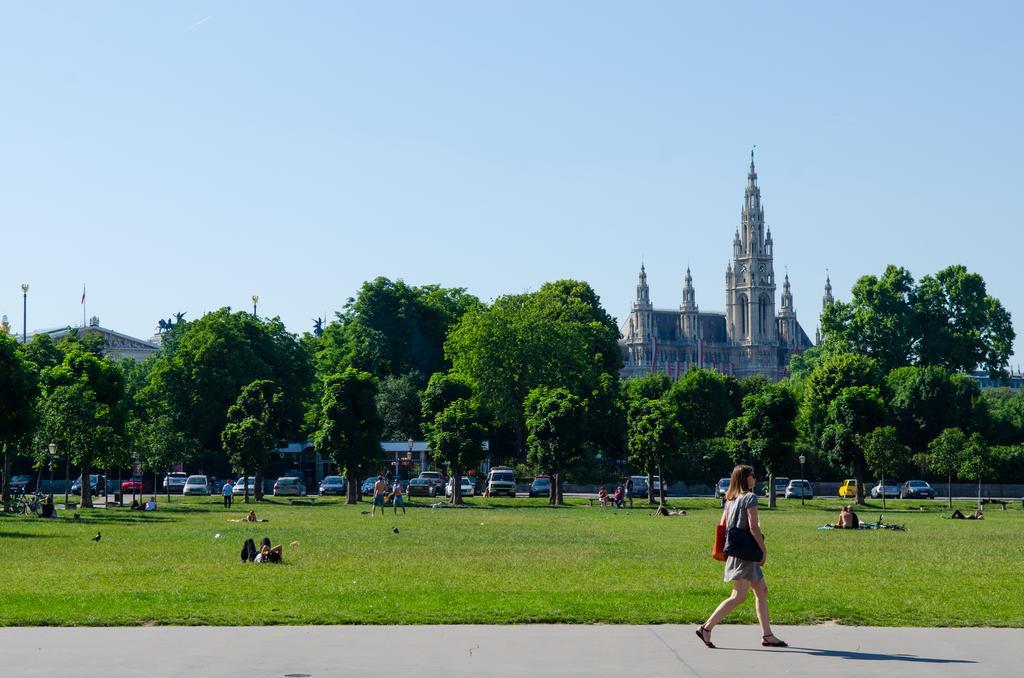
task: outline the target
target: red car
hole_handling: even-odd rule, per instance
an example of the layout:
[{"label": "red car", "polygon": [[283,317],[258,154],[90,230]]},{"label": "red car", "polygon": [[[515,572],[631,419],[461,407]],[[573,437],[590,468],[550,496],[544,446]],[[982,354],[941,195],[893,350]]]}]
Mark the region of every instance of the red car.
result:
[{"label": "red car", "polygon": [[121,494],[139,494],[150,493],[152,489],[148,482],[141,479],[134,478],[121,483]]}]

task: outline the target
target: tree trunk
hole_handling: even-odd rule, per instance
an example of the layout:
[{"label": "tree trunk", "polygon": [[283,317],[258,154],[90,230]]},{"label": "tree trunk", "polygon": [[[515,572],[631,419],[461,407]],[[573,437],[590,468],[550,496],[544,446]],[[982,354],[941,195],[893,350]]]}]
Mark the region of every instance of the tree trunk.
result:
[{"label": "tree trunk", "polygon": [[360,498],[360,488],[358,484],[358,479],[346,476],[346,505],[353,505],[357,504]]},{"label": "tree trunk", "polygon": [[768,507],[772,509],[776,508],[777,502],[774,484],[774,476],[773,472],[769,470],[767,480]]},{"label": "tree trunk", "polygon": [[951,510],[952,508],[952,501],[951,486],[952,474],[950,473],[947,480],[947,489],[948,505]]},{"label": "tree trunk", "polygon": [[[169,483],[165,482],[165,492],[166,500],[169,505],[170,502],[170,488]],[[165,472],[165,478],[169,479],[170,469]],[[156,493],[156,487],[155,483],[157,478],[154,478],[154,496]]]},{"label": "tree trunk", "polygon": [[659,481],[659,505],[664,507],[666,496],[666,484],[663,473],[662,465],[659,461],[658,467],[660,483]]},{"label": "tree trunk", "polygon": [[247,468],[243,468],[243,477],[244,503],[249,504],[249,491],[248,480],[249,474]]},{"label": "tree trunk", "polygon": [[886,509],[885,496],[885,482],[884,469],[881,474],[881,479],[880,490],[882,501],[882,507],[884,511]]},{"label": "tree trunk", "polygon": [[4,512],[8,512],[12,510],[11,506],[10,487],[10,469],[11,465],[8,444],[5,442],[3,446],[4,459],[3,464],[2,499]]},{"label": "tree trunk", "polygon": [[550,473],[549,500],[549,505],[552,506],[556,505],[558,500],[558,491],[556,473]]},{"label": "tree trunk", "polygon": [[255,501],[258,502],[262,501],[264,492],[263,491],[263,476],[261,470],[257,470],[255,474],[254,485],[254,493]]},{"label": "tree trunk", "polygon": [[65,487],[64,506],[66,511],[69,502],[70,480],[70,450],[66,457]]},{"label": "tree trunk", "polygon": [[453,468],[451,471],[452,493],[451,500],[451,504],[455,505],[459,505],[463,504],[461,492],[461,472],[457,469]]},{"label": "tree trunk", "polygon": [[981,497],[982,494],[981,487],[982,484],[981,475],[979,471],[978,480],[978,504],[977,508],[980,510],[982,506]]},{"label": "tree trunk", "polygon": [[[863,466],[859,461],[854,464],[854,475],[857,483],[856,494],[856,504],[862,506],[866,504],[864,496],[864,471]],[[772,488],[772,492],[774,495],[774,488]]]},{"label": "tree trunk", "polygon": [[653,476],[652,472],[648,470],[646,476],[647,480],[647,484],[648,504],[654,504],[654,497]]},{"label": "tree trunk", "polygon": [[81,508],[93,508],[92,497],[92,493],[89,480],[89,466],[83,463],[81,469],[81,476],[82,480],[81,487]]},{"label": "tree trunk", "polygon": [[564,505],[563,482],[563,477],[564,473],[560,471],[558,475],[557,494],[557,505]]}]

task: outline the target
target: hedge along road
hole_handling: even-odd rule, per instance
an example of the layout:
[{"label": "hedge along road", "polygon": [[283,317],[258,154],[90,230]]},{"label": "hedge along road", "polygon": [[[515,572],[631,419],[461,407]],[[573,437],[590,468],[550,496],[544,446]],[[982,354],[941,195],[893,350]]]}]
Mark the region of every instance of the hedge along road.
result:
[{"label": "hedge along road", "polygon": [[[56,520],[0,515],[0,544],[6,557],[0,572],[0,625],[83,625],[437,624],[557,622],[584,623],[690,623],[702,620],[727,592],[721,565],[708,557],[720,505],[710,499],[672,499],[690,512],[685,516],[656,519],[640,501],[633,510],[600,509],[578,501],[565,508],[549,508],[544,499],[470,499],[466,509],[431,509],[428,500],[411,500],[408,515],[370,517],[368,503],[347,507],[338,499],[269,500],[254,507],[268,522],[254,525],[238,522],[248,508],[239,503],[229,512],[215,498],[174,498],[151,514],[120,508],[84,510],[77,521],[64,514]],[[885,522],[906,523],[907,531],[820,531],[818,526],[835,519],[839,501],[780,501],[780,509],[761,511],[770,557],[766,567],[774,621],[789,625],[833,620],[848,624],[919,626],[1024,626],[1018,547],[1024,510],[988,510],[984,521],[946,521],[943,502],[888,501]],[[265,536],[284,545],[284,565],[239,564],[242,540]],[[747,602],[732,621],[754,622],[753,605]],[[875,521],[878,511],[861,510],[863,521]]]}]

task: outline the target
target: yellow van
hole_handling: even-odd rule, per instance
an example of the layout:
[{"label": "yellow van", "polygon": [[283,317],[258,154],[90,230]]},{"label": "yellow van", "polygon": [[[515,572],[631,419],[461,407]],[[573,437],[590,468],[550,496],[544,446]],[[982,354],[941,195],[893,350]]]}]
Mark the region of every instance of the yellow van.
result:
[{"label": "yellow van", "polygon": [[838,491],[838,496],[841,498],[856,498],[857,494],[857,481],[854,479],[846,479],[840,487]]}]

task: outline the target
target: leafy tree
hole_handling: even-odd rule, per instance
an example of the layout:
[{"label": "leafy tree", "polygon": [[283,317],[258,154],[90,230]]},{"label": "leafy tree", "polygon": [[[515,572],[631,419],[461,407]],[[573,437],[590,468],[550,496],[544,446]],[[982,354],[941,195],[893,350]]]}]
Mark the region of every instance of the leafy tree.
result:
[{"label": "leafy tree", "polygon": [[886,412],[881,396],[876,388],[867,386],[853,386],[842,389],[829,406],[824,428],[820,440],[820,446],[835,465],[850,468],[857,481],[857,504],[864,504],[864,475],[865,461],[863,447],[863,436],[884,423]]},{"label": "leafy tree", "polygon": [[880,386],[880,376],[874,360],[861,355],[852,353],[841,353],[820,361],[805,382],[798,422],[798,426],[805,439],[820,447],[830,405],[845,388],[860,386]]},{"label": "leafy tree", "polygon": [[318,451],[333,460],[345,475],[347,487],[347,504],[356,504],[359,500],[359,477],[379,460],[381,451],[380,440],[384,425],[376,407],[377,381],[370,373],[347,367],[342,373],[328,377],[323,387],[315,444]]},{"label": "leafy tree", "polygon": [[[763,385],[760,391],[743,397],[741,414],[727,424],[727,433],[734,446],[734,462],[751,461],[767,471],[768,488],[773,488],[776,472],[793,459],[793,447],[796,437],[795,421],[797,410],[796,399],[790,390],[780,385]],[[769,492],[769,507],[774,508],[777,504],[774,490]]]},{"label": "leafy tree", "polygon": [[[884,483],[887,472],[891,479],[897,471],[905,466],[911,457],[911,449],[902,443],[896,428],[892,426],[883,426],[863,435],[861,441],[865,462],[869,471],[879,476],[884,488]],[[883,510],[885,507],[885,494],[883,490],[882,495]]]},{"label": "leafy tree", "polygon": [[1015,392],[1008,388],[989,388],[980,392],[980,396],[989,415],[990,419],[986,437],[996,445],[1016,445],[1024,442],[1024,390]]},{"label": "leafy tree", "polygon": [[665,400],[641,399],[632,403],[627,415],[628,429],[628,448],[630,461],[646,471],[650,479],[655,469],[662,478],[659,501],[663,505],[665,501],[665,478],[662,472],[665,465],[679,454],[684,441],[684,433],[677,422],[673,405]]},{"label": "leafy tree", "polygon": [[[234,469],[242,471],[244,483],[244,502],[248,503],[248,477],[252,471],[255,477],[255,499],[260,502],[263,493],[262,472],[269,463],[271,451],[278,446],[283,425],[282,414],[284,394],[273,380],[256,380],[244,387],[235,402],[228,410],[226,416],[227,423],[222,434],[222,445],[228,456]],[[173,442],[172,438],[165,442]]]},{"label": "leafy tree", "polygon": [[627,402],[637,401],[642,398],[649,399],[658,399],[663,397],[672,387],[673,382],[668,375],[660,372],[653,372],[645,375],[624,380],[622,384],[622,393]]},{"label": "leafy tree", "polygon": [[[149,412],[146,419],[137,421],[137,440],[140,445],[142,466],[153,474],[153,493],[157,492],[159,474],[170,472],[175,465],[188,463],[194,456],[197,450],[196,441],[181,429],[170,414],[166,412]],[[170,502],[170,488],[165,485],[166,499]],[[242,440],[232,437],[232,444],[240,444]],[[248,493],[246,488],[246,503]]]},{"label": "leafy tree", "polygon": [[15,340],[0,332],[0,445],[3,449],[3,474],[2,497],[5,512],[10,510],[10,478],[13,453],[17,445],[29,439],[38,424],[35,406],[39,394],[38,375],[35,365],[23,358]]},{"label": "leafy tree", "polygon": [[383,438],[389,440],[405,440],[419,435],[422,421],[419,390],[422,377],[417,373],[411,373],[399,376],[386,376],[380,382],[377,398],[378,411],[384,423]]},{"label": "leafy tree", "polygon": [[916,285],[907,269],[889,265],[881,277],[863,275],[853,287],[851,302],[834,302],[822,313],[822,329],[828,339],[838,341],[853,351],[874,358],[884,372],[908,365],[944,367],[951,372],[970,371],[982,366],[994,375],[1005,374],[1015,335],[1009,314],[998,300],[988,295],[983,278],[960,265],[950,266],[933,275],[924,276]]},{"label": "leafy tree", "polygon": [[987,294],[984,280],[979,274],[970,273],[961,264],[945,268],[934,275],[922,278],[911,298],[919,333],[916,349],[919,363],[944,366],[952,372],[971,371],[981,365],[992,374],[1005,374],[1015,335],[1009,314],[997,299]]},{"label": "leafy tree", "polygon": [[468,311],[480,306],[480,301],[460,288],[447,289],[434,285],[420,287],[410,286],[403,282],[380,277],[363,284],[355,298],[349,300],[335,322],[327,326],[316,350],[316,359],[319,371],[324,375],[339,373],[349,366],[366,371],[380,379],[416,372],[421,378],[451,367],[444,355],[444,343],[449,330]]},{"label": "leafy tree", "polygon": [[127,409],[125,403],[123,378],[117,367],[106,358],[98,357],[80,342],[72,342],[61,346],[63,358],[60,364],[44,369],[41,376],[42,394],[40,408],[43,438],[59,446],[81,470],[83,480],[82,507],[92,507],[88,481],[92,464],[103,461],[103,454],[112,449],[119,449],[124,443]]},{"label": "leafy tree", "polygon": [[586,416],[585,404],[580,398],[563,388],[538,387],[530,391],[524,405],[528,438],[528,460],[542,471],[550,475],[552,479],[549,503],[553,505],[562,505],[562,481],[565,470],[580,459],[585,438],[584,424]]},{"label": "leafy tree", "polygon": [[950,375],[944,368],[933,366],[919,367],[903,367],[892,370],[885,378],[885,383],[890,411],[900,438],[914,450],[923,451],[931,440],[952,422],[959,423],[954,400],[954,386]]},{"label": "leafy tree", "polygon": [[978,433],[973,433],[967,440],[961,454],[960,476],[967,479],[976,479],[978,483],[978,507],[981,508],[981,486],[983,477],[991,477],[994,471],[993,464],[993,458],[990,448],[982,436]]},{"label": "leafy tree", "polygon": [[25,359],[34,364],[39,372],[46,368],[56,366],[62,362],[63,356],[48,334],[36,334],[28,342],[21,346]]},{"label": "leafy tree", "polygon": [[585,400],[599,385],[601,374],[616,374],[622,363],[618,348],[610,355],[617,333],[614,322],[600,306],[597,296],[586,284],[573,281],[559,281],[544,285],[536,293],[499,297],[492,306],[468,312],[449,335],[446,350],[454,371],[467,377],[473,384],[481,405],[493,415],[497,424],[509,427],[515,434],[517,455],[523,451],[526,433],[523,405],[528,393],[539,386],[562,387]]},{"label": "leafy tree", "polygon": [[949,507],[952,508],[951,486],[954,475],[961,471],[963,467],[963,451],[967,444],[967,436],[958,427],[944,429],[929,445],[927,455],[924,459],[927,468],[938,474],[947,476],[947,494]]},{"label": "leafy tree", "polygon": [[699,440],[716,437],[723,435],[727,424],[734,414],[725,377],[716,371],[707,369],[690,369],[672,386],[666,397],[667,402],[674,407],[677,421],[690,440]]},{"label": "leafy tree", "polygon": [[174,351],[159,356],[147,378],[147,384],[140,395],[149,405],[169,414],[185,434],[196,441],[200,450],[222,460],[222,434],[227,423],[227,411],[236,401],[243,388],[254,381],[270,379],[282,390],[276,415],[281,423],[281,438],[297,437],[304,429],[304,416],[313,375],[308,353],[297,337],[287,332],[279,319],[259,319],[246,312],[232,312],[225,307],[186,324],[177,338]]},{"label": "leafy tree", "polygon": [[461,478],[465,470],[476,466],[484,455],[483,444],[485,430],[481,422],[481,415],[476,405],[471,400],[459,398],[436,415],[430,424],[427,438],[430,443],[432,455],[438,462],[448,467],[452,486],[451,504],[462,504],[461,485]]}]

